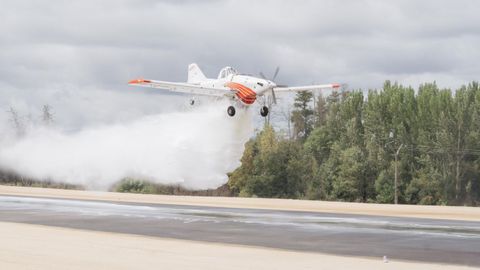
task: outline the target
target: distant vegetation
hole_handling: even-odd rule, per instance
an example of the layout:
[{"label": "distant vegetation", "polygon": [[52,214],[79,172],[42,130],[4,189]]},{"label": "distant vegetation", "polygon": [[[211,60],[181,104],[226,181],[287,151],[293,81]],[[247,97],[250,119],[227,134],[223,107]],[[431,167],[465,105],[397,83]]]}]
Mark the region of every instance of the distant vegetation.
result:
[{"label": "distant vegetation", "polygon": [[434,84],[423,84],[417,90],[387,81],[381,91],[369,91],[366,98],[361,90],[345,93],[336,93],[326,98],[318,97],[313,108],[313,94],[306,92],[297,94],[291,118],[294,128],[292,137],[280,137],[268,123],[261,132],[247,143],[242,159],[242,165],[230,175],[228,184],[234,195],[245,196],[387,203],[394,203],[395,166],[397,167],[399,203],[418,204],[477,205],[480,199],[480,91],[478,83],[472,83],[453,92],[449,89],[440,89]]},{"label": "distant vegetation", "polygon": [[130,193],[154,194],[175,195],[183,195],[206,196],[232,196],[233,194],[229,188],[226,184],[216,189],[200,190],[192,190],[184,188],[178,185],[167,185],[157,184],[146,181],[130,178],[126,178],[113,187],[111,191]]},{"label": "distant vegetation", "polygon": [[81,190],[85,188],[81,187],[83,186],[64,183],[57,182],[50,180],[46,179],[42,180],[25,177],[12,172],[5,171],[0,170],[0,184],[4,185],[17,186],[21,186],[38,187],[47,188],[70,189]]},{"label": "distant vegetation", "polygon": [[[159,185],[136,179],[124,179],[111,189],[115,191],[155,194],[264,197],[365,202],[393,203],[395,196],[394,181],[397,174],[398,203],[452,205],[479,205],[480,199],[480,86],[475,82],[456,90],[440,89],[434,83],[421,85],[418,90],[387,81],[382,90],[369,91],[366,98],[361,90],[350,92],[335,92],[327,97],[315,97],[309,92],[298,93],[292,109],[287,118],[293,127],[287,134],[274,130],[268,122],[257,135],[246,143],[241,166],[231,173],[227,184],[215,190],[192,191],[178,186]],[[66,185],[50,182],[40,182],[0,172],[0,183],[67,188],[82,188],[77,186]]]},{"label": "distant vegetation", "polygon": [[[139,179],[125,178],[113,186],[110,190],[111,191],[126,193],[156,194],[173,195],[205,196],[233,196],[233,192],[229,188],[227,184],[225,184],[220,187],[215,189],[199,190],[192,190],[184,188],[178,185],[166,185],[158,184]],[[47,179],[43,180],[35,179],[24,177],[15,173],[12,173],[0,170],[0,185],[21,186],[50,188],[65,189],[84,190],[85,186],[69,184],[52,181]]]}]

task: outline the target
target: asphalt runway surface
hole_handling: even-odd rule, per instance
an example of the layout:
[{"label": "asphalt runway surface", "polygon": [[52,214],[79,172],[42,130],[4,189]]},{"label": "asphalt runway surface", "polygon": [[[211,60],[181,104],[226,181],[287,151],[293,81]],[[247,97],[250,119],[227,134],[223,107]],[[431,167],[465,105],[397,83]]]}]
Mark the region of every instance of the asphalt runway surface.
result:
[{"label": "asphalt runway surface", "polygon": [[475,266],[480,266],[480,222],[394,217],[268,210],[156,204],[125,203],[12,196],[0,196],[0,221],[44,225],[79,229],[191,240],[276,248],[299,251],[316,252],[340,255],[374,257],[381,258],[386,255],[390,260],[405,260]]}]

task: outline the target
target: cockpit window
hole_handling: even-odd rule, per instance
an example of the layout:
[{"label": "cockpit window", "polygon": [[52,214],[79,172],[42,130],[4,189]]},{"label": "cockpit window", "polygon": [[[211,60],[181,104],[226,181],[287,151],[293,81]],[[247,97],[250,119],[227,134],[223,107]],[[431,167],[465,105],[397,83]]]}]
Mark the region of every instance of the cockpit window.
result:
[{"label": "cockpit window", "polygon": [[218,76],[219,79],[226,78],[228,76],[234,74],[232,75],[237,75],[238,73],[234,68],[230,67],[226,67],[224,68],[223,68],[220,72]]}]

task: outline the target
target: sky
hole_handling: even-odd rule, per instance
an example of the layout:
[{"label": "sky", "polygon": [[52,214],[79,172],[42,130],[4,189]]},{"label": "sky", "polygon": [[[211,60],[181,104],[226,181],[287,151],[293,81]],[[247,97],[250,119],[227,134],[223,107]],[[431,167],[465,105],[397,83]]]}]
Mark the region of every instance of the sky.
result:
[{"label": "sky", "polygon": [[[196,62],[208,77],[215,77],[223,66],[232,66],[244,74],[273,76],[276,66],[281,67],[276,82],[292,86],[319,83],[345,83],[352,89],[379,89],[386,79],[415,87],[422,83],[435,81],[440,87],[456,88],[478,79],[480,72],[480,28],[480,1],[401,0],[395,1],[367,0],[263,1],[123,0],[91,0],[77,1],[55,0],[1,0],[0,16],[0,170],[9,170],[38,179],[52,179],[106,190],[122,177],[139,176],[160,183],[175,183],[194,188],[213,188],[227,181],[227,173],[238,167],[244,142],[253,135],[254,124],[263,122],[256,112],[231,120],[226,114],[227,103],[208,106],[201,99],[199,109],[188,107],[189,97],[167,94],[157,89],[142,89],[126,86],[129,80],[140,77],[168,81],[186,81],[188,64]],[[53,116],[53,125],[42,125],[42,108],[48,104]],[[22,133],[14,124],[13,110],[18,117]],[[255,122],[245,120],[252,116]]]},{"label": "sky", "polygon": [[35,90],[56,87],[95,88],[113,90],[126,89],[125,82],[132,78],[139,77],[185,82],[187,65],[195,61],[209,77],[216,77],[222,66],[234,66],[241,72],[256,75],[261,71],[271,75],[278,65],[281,69],[277,80],[290,85],[337,82],[346,83],[352,88],[379,88],[386,79],[414,86],[427,81],[435,81],[442,87],[457,87],[478,78],[480,67],[480,15],[480,2],[473,0],[446,1],[430,0],[421,1],[409,0],[390,1],[370,0],[262,1],[207,1],[175,1],[125,0],[83,1],[39,0],[35,1],[3,0],[0,16],[0,83],[5,87]]}]

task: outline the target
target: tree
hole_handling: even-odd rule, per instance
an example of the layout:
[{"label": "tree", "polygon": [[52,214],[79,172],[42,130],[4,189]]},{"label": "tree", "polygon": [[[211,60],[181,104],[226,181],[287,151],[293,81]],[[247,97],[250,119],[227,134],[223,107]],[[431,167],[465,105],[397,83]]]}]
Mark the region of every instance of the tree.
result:
[{"label": "tree", "polygon": [[327,100],[321,95],[320,95],[316,97],[314,110],[314,115],[315,119],[314,123],[314,127],[318,127],[324,125],[326,121],[328,111],[327,104]]},{"label": "tree", "polygon": [[51,111],[51,107],[47,104],[42,107],[42,121],[45,126],[50,126],[53,122],[53,115]]},{"label": "tree", "polygon": [[431,159],[428,155],[422,155],[419,159],[419,163],[423,166],[415,174],[414,178],[412,180],[409,184],[406,190],[406,198],[407,202],[414,204],[426,204],[431,205],[438,204],[443,202],[441,191],[441,185],[440,181],[441,175],[436,168],[435,168]]},{"label": "tree", "polygon": [[310,105],[312,101],[313,97],[312,93],[308,91],[302,91],[297,93],[295,98],[294,105],[295,110],[292,111],[292,115],[291,119],[294,126],[294,136],[295,138],[303,140],[308,137],[313,128],[313,111]]},{"label": "tree", "polygon": [[12,107],[11,106],[7,112],[10,114],[10,120],[15,131],[17,137],[22,137],[25,133],[25,126],[21,116],[19,114],[15,108]]},{"label": "tree", "polygon": [[456,138],[455,147],[456,152],[455,165],[455,192],[457,203],[463,200],[465,196],[465,188],[464,168],[465,164],[463,163],[467,153],[467,140],[472,124],[471,122],[472,118],[472,103],[475,99],[475,91],[479,92],[477,82],[466,87],[464,86],[455,92],[455,112],[454,117],[456,125],[455,134],[456,132],[455,140]]},{"label": "tree", "polygon": [[393,203],[394,201],[394,185],[393,180],[394,176],[393,167],[393,162],[391,166],[387,169],[382,170],[378,175],[378,176],[375,182],[376,198],[376,202],[383,203]]},{"label": "tree", "polygon": [[332,186],[332,195],[337,199],[344,201],[362,201],[363,199],[362,193],[363,185],[363,181],[365,169],[363,153],[359,147],[354,146],[341,151],[339,161],[338,174],[334,180]]},{"label": "tree", "polygon": [[254,175],[256,169],[254,163],[255,158],[258,152],[258,147],[256,139],[250,139],[245,145],[245,149],[242,156],[241,161],[241,166],[239,167],[229,175],[228,185],[233,194],[243,196],[248,196],[248,194],[242,193],[248,181],[250,176]]},{"label": "tree", "polygon": [[[277,138],[273,129],[268,126],[247,146],[242,162],[242,168],[231,175],[231,185],[241,183],[243,194],[270,197],[299,198],[390,203],[394,201],[394,188],[395,168],[398,169],[398,193],[400,202],[420,204],[462,204],[477,205],[480,199],[480,91],[478,83],[474,82],[453,92],[449,89],[439,89],[435,83],[421,84],[417,92],[412,88],[386,81],[382,90],[370,90],[366,99],[360,90],[343,95],[333,94],[325,98],[318,98],[313,109],[309,107],[313,97],[306,93],[297,95],[291,117],[295,132],[294,140]],[[242,175],[242,182],[237,179],[238,175]]]}]

